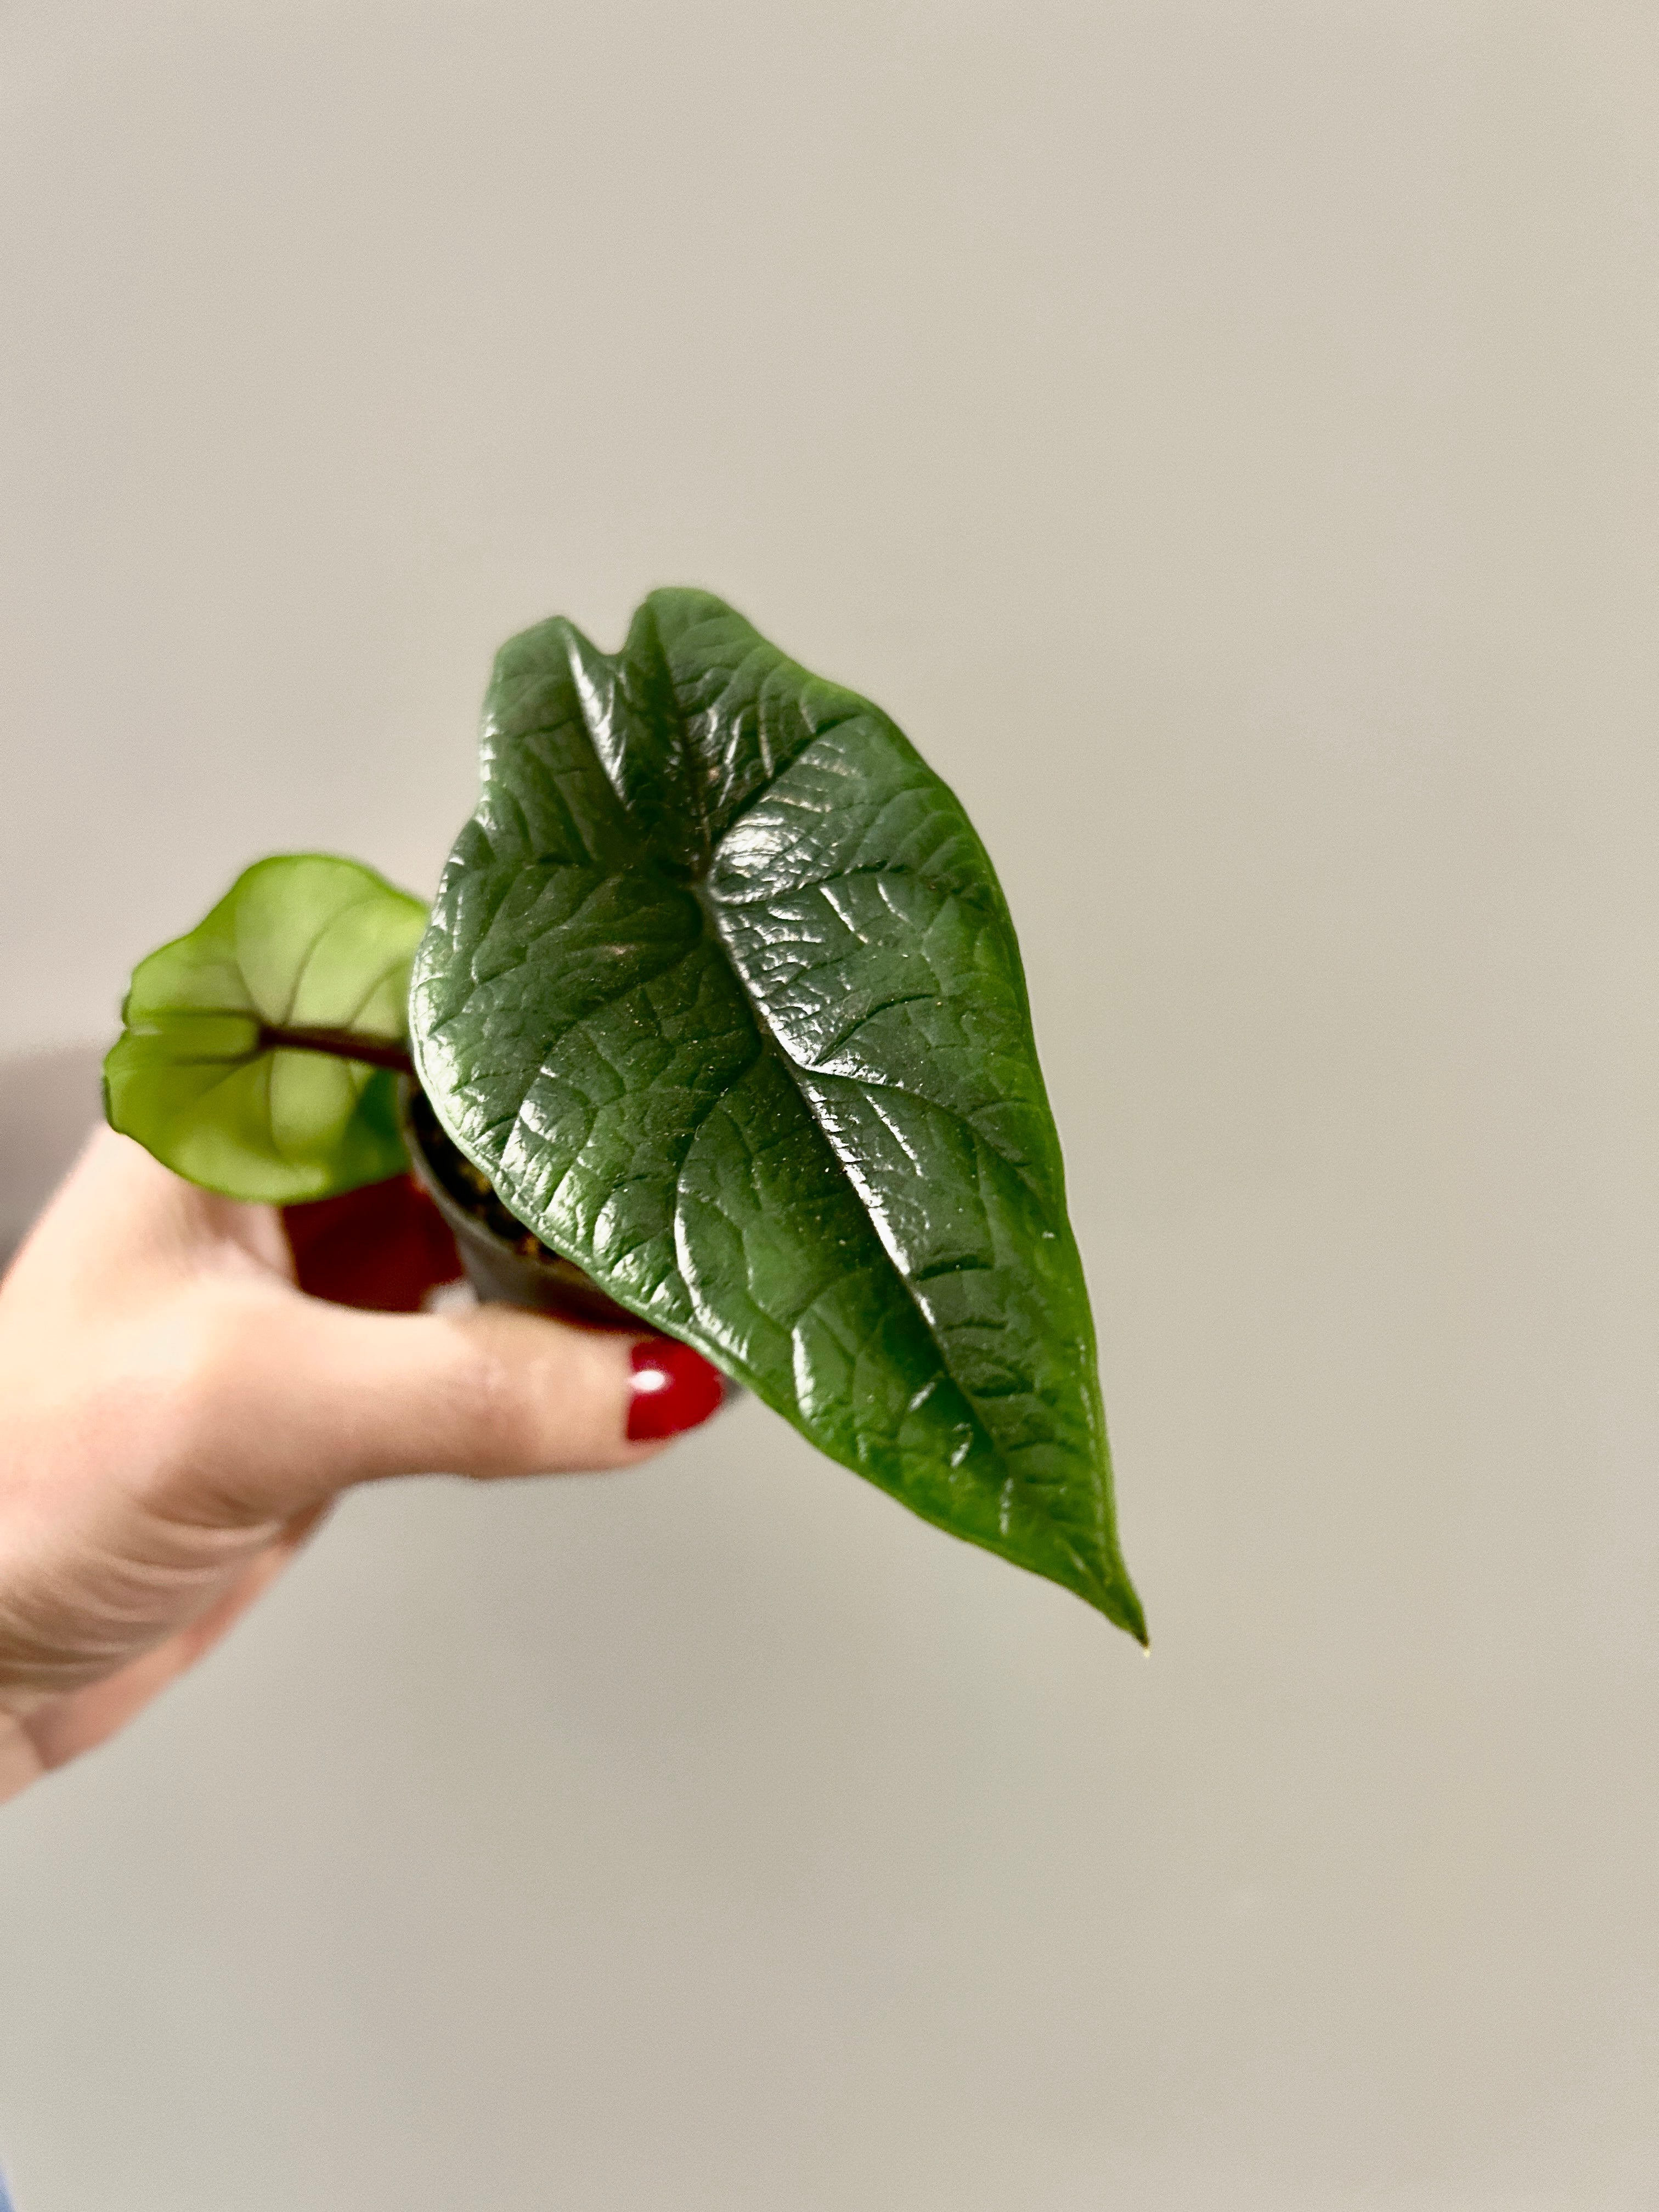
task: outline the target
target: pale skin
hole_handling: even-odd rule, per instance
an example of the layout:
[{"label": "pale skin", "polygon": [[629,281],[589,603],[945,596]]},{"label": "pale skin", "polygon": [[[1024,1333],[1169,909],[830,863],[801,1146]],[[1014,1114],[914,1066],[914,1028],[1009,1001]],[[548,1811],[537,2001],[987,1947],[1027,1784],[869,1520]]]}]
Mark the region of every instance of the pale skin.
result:
[{"label": "pale skin", "polygon": [[126,1138],[103,1129],[93,1139],[0,1285],[0,1802],[111,1735],[211,1647],[282,1571],[344,1489],[434,1468],[481,1480],[620,1468],[651,1458],[663,1445],[626,1440],[634,1340],[497,1307],[401,1316],[355,1310],[302,1294],[278,1213],[215,1196],[180,1181]]}]

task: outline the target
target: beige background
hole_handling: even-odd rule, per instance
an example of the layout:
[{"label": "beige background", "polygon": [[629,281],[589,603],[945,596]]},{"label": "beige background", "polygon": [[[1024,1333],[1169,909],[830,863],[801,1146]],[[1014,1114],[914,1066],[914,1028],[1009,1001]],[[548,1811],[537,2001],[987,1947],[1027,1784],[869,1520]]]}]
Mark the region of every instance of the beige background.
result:
[{"label": "beige background", "polygon": [[[1155,1632],[1150,1662],[1066,1597],[926,1530],[751,1406],[641,1478],[481,1495],[434,1482],[360,1498],[225,1653],[118,1745],[0,1817],[0,2145],[28,2212],[1302,2212],[1659,2206],[1659,1265],[1658,656],[1659,12],[1621,0],[9,0],[0,13],[0,1050],[100,1039],[132,957],[191,921],[248,857],[314,842],[427,888],[471,796],[473,717],[495,642],[555,609],[612,643],[651,584],[708,582],[802,656],[889,705],[981,822],[1019,918],[1100,1320],[1127,1541]],[[68,1064],[3,1088],[14,1189],[44,1139],[24,1127]]]}]

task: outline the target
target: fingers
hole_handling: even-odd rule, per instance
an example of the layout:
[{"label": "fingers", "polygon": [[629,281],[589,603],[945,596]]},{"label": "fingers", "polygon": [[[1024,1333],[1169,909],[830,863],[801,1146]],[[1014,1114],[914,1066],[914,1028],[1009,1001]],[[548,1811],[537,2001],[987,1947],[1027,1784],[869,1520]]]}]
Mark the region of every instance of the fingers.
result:
[{"label": "fingers", "polygon": [[106,1130],[94,1136],[7,1280],[32,1322],[99,1321],[95,1337],[76,1325],[68,1334],[100,1346],[97,1374],[77,1386],[75,1422],[88,1457],[131,1472],[123,1484],[176,1528],[267,1534],[356,1483],[410,1473],[446,1472],[481,1478],[618,1468],[642,1459],[716,1410],[724,1394],[718,1373],[693,1351],[656,1335],[600,1330],[494,1305],[445,1316],[358,1310],[295,1292],[289,1242],[274,1209],[238,1205],[185,1184],[128,1139]]},{"label": "fingers", "polygon": [[283,1520],[354,1484],[409,1473],[447,1472],[480,1479],[614,1468],[637,1462],[717,1410],[724,1394],[720,1375],[696,1352],[663,1338],[580,1328],[545,1316],[491,1306],[447,1316],[396,1316],[354,1311],[289,1294],[264,1298],[232,1328],[223,1328],[188,1395],[198,1418],[189,1451],[178,1455],[170,1510],[234,1527]]},{"label": "fingers", "polygon": [[274,1208],[240,1205],[183,1183],[128,1139],[104,1130],[94,1138],[0,1286],[0,1388],[9,1424],[0,1482],[9,1577],[0,1673],[16,1693],[0,1703],[0,1795],[102,1740],[205,1649],[280,1568],[299,1533],[293,1525],[352,1484],[404,1474],[447,1471],[482,1479],[626,1466],[714,1412],[723,1395],[719,1375],[692,1351],[644,1332],[608,1332],[493,1306],[447,1316],[355,1310],[296,1289],[295,1255]]},{"label": "fingers", "polygon": [[327,1361],[339,1433],[360,1480],[429,1468],[481,1478],[610,1468],[633,1463],[716,1411],[723,1395],[719,1376],[697,1353],[659,1338],[589,1328],[507,1307],[486,1306],[453,1315],[403,1318],[339,1313],[318,1334],[319,1358]]}]

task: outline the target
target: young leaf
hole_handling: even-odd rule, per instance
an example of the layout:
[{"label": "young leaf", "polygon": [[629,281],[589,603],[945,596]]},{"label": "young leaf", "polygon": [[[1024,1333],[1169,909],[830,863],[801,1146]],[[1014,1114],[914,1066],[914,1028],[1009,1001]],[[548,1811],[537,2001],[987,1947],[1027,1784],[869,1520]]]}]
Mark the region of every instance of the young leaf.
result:
[{"label": "young leaf", "polygon": [[124,1030],[104,1064],[107,1119],[195,1183],[240,1199],[287,1204],[331,1195],[396,1174],[406,1160],[397,1123],[394,1068],[407,1065],[404,1038],[410,963],[428,909],[364,865],[329,855],[274,856],[249,867],[194,931],[152,953],[135,970],[123,1013]]},{"label": "young leaf", "polygon": [[1036,1060],[1017,941],[992,867],[959,803],[879,708],[793,664],[721,601],[696,591],[659,591],[640,609],[621,654],[605,656],[566,621],[546,622],[502,648],[485,708],[482,797],[449,861],[414,975],[411,1026],[418,1073],[448,1131],[538,1237],[586,1268],[623,1306],[706,1352],[822,1447],[933,1522],[1064,1584],[1144,1639],[1142,1613],[1117,1547],[1091,1316],[1064,1202],[1061,1158]]}]

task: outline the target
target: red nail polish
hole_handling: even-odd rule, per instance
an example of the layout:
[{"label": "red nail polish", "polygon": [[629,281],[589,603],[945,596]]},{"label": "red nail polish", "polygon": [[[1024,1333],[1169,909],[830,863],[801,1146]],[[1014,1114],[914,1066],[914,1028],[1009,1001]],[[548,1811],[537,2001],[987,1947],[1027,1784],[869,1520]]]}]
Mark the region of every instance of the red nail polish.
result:
[{"label": "red nail polish", "polygon": [[632,1391],[627,1428],[629,1442],[656,1440],[677,1435],[705,1421],[721,1406],[725,1388],[720,1373],[707,1359],[688,1346],[671,1339],[653,1338],[636,1342],[631,1350]]}]

